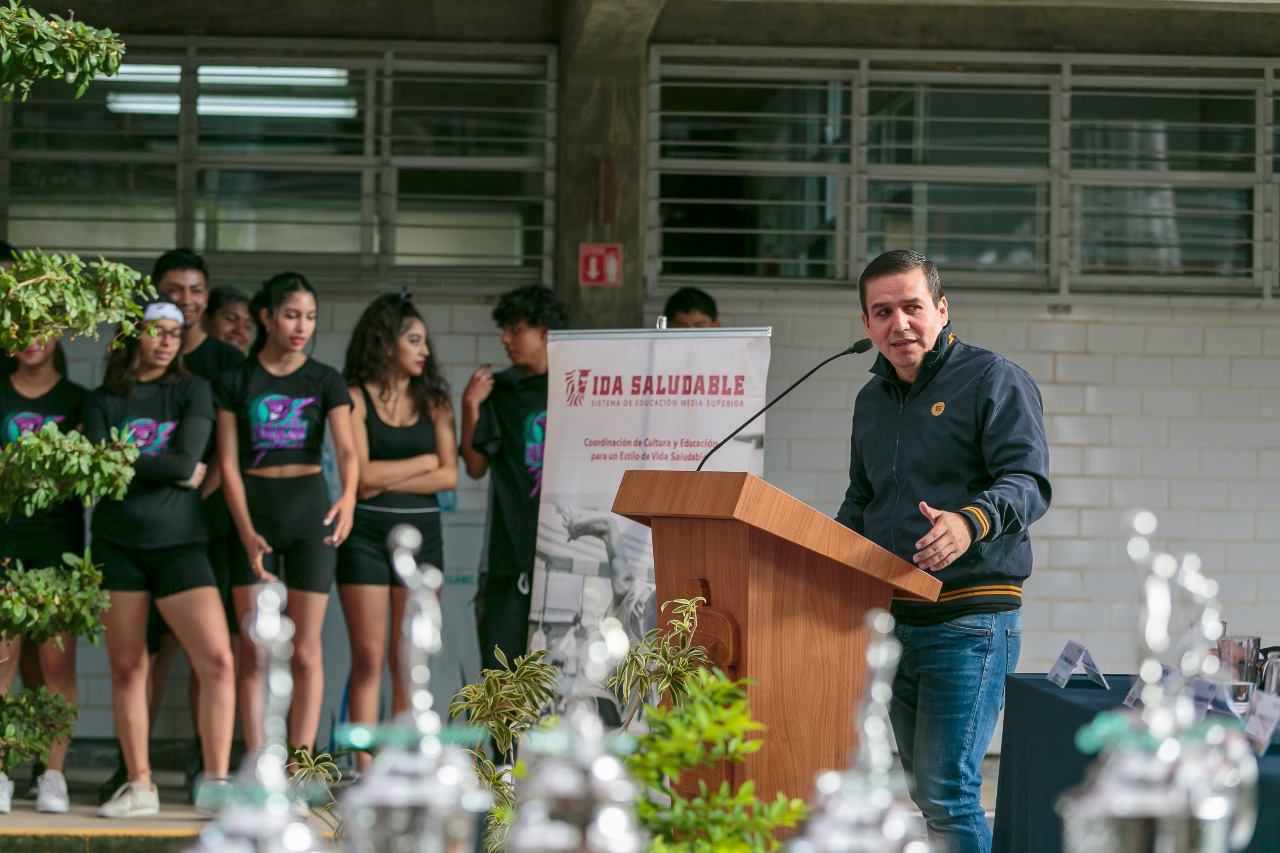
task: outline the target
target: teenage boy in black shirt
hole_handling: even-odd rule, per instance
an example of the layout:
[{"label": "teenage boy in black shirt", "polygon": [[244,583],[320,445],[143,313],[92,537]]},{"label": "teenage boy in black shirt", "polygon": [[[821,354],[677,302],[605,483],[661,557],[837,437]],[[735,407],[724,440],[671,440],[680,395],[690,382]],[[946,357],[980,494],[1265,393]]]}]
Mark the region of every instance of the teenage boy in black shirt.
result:
[{"label": "teenage boy in black shirt", "polygon": [[209,296],[207,272],[202,257],[189,250],[180,248],[168,251],[158,258],[153,268],[152,283],[163,297],[178,305],[184,316],[184,335],[181,353],[184,365],[190,372],[210,382],[227,370],[244,362],[244,355],[234,347],[210,336],[205,330],[202,322]]},{"label": "teenage boy in black shirt", "polygon": [[490,474],[490,494],[486,550],[478,585],[476,610],[482,665],[485,669],[499,666],[493,650],[498,646],[509,661],[527,651],[531,580],[535,553],[547,406],[547,331],[568,327],[568,307],[547,288],[531,284],[503,295],[492,314],[502,333],[502,342],[512,366],[496,374],[485,364],[474,373],[463,395],[462,410],[461,452],[468,475],[474,480]]}]

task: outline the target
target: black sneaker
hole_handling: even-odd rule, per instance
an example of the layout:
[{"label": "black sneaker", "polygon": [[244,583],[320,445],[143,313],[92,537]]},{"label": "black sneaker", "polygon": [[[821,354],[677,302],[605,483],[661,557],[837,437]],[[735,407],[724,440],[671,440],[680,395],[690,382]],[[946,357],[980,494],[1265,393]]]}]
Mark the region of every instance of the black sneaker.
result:
[{"label": "black sneaker", "polygon": [[128,781],[128,772],[121,756],[115,772],[100,788],[98,794],[98,799],[99,805],[106,803],[115,794],[118,789]]}]

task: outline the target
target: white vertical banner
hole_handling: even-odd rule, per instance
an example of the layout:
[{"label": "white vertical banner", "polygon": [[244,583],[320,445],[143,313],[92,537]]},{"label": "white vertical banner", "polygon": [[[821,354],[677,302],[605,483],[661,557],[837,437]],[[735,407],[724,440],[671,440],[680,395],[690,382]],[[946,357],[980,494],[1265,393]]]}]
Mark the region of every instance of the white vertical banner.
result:
[{"label": "white vertical banner", "polygon": [[[619,619],[634,641],[656,624],[654,562],[649,528],[610,512],[624,472],[631,469],[694,470],[708,451],[764,405],[770,349],[769,328],[549,332],[548,408],[537,547],[531,597],[530,649],[548,649],[550,660],[561,669],[561,689],[566,693],[577,665],[581,628],[610,615]],[[764,416],[711,456],[703,470],[763,472]]]}]

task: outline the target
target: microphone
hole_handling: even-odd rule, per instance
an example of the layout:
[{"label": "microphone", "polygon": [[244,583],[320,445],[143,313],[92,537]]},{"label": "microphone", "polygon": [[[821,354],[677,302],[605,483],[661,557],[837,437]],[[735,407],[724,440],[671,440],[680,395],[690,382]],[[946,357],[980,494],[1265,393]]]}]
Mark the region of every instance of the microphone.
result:
[{"label": "microphone", "polygon": [[699,463],[696,470],[701,471],[706,462],[713,454],[736,436],[744,429],[760,416],[825,365],[834,360],[850,354],[860,354],[872,349],[873,344],[870,339],[864,338],[842,351],[825,359],[810,370],[799,379],[775,397],[708,452]]}]

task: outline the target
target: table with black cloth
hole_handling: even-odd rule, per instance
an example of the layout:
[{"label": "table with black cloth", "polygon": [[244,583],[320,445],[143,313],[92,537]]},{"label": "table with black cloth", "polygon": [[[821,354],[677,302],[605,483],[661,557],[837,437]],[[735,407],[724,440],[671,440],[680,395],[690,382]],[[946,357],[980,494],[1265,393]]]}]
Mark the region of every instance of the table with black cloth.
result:
[{"label": "table with black cloth", "polygon": [[[1099,713],[1121,706],[1134,676],[1108,675],[1109,691],[1081,676],[1074,676],[1064,689],[1048,682],[1043,674],[1015,674],[1006,678],[1006,699],[993,838],[993,853],[1057,853],[1062,850],[1062,821],[1053,808],[1062,794],[1081,783],[1095,756],[1081,754],[1074,745],[1075,734]],[[1274,745],[1259,761],[1258,826],[1246,853],[1273,853],[1280,850],[1280,748]]]}]

